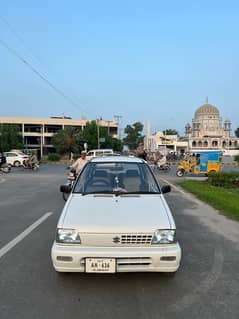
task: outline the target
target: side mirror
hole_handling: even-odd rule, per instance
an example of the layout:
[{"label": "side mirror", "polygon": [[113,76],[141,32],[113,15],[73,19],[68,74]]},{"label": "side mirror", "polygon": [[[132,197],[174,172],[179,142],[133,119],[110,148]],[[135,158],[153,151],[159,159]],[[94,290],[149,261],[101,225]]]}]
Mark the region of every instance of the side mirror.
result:
[{"label": "side mirror", "polygon": [[65,193],[70,193],[72,188],[71,189],[71,185],[61,185],[60,188],[60,192]]},{"label": "side mirror", "polygon": [[161,188],[162,193],[164,194],[170,192],[171,192],[171,186],[169,185],[163,185]]}]

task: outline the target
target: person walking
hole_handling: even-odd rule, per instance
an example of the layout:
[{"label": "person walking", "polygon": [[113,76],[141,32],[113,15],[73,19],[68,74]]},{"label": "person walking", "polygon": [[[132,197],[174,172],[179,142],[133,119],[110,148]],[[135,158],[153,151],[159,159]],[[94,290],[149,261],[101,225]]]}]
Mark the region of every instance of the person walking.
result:
[{"label": "person walking", "polygon": [[77,175],[78,174],[79,174],[82,169],[87,162],[86,155],[86,151],[84,150],[82,151],[81,152],[81,157],[79,158],[71,165],[71,169],[75,169]]}]

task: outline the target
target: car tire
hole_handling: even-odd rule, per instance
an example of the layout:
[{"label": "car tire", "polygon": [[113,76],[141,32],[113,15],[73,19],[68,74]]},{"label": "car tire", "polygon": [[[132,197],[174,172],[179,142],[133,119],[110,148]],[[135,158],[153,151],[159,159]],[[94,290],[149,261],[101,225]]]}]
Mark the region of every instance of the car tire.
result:
[{"label": "car tire", "polygon": [[176,173],[177,176],[179,177],[183,177],[185,172],[183,169],[178,169]]},{"label": "car tire", "polygon": [[2,172],[8,174],[6,173],[10,173],[11,168],[8,166],[4,166],[6,167],[1,167],[1,170]]},{"label": "car tire", "polygon": [[18,167],[22,164],[18,161],[14,161],[13,166]]},{"label": "car tire", "polygon": [[65,201],[67,201],[68,198],[70,194],[68,193],[64,193],[63,191],[62,196]]},{"label": "car tire", "polygon": [[215,170],[211,170],[210,172],[209,170],[209,174],[216,174],[216,171]]}]

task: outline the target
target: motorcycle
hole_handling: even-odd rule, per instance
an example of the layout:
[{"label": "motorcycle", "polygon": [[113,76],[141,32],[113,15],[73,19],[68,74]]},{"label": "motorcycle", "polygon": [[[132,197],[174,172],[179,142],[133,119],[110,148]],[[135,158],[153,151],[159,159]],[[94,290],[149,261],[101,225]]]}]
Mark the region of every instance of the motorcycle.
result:
[{"label": "motorcycle", "polygon": [[24,160],[23,163],[23,169],[30,169],[34,171],[37,171],[39,168],[39,164],[37,163],[32,163],[28,160]]},{"label": "motorcycle", "polygon": [[[71,189],[72,189],[74,184],[77,177],[77,173],[76,173],[75,169],[71,169],[67,176],[67,181],[65,185],[69,187]],[[67,192],[62,192],[62,194],[63,198],[66,202],[69,196],[69,192],[65,193]]]},{"label": "motorcycle", "polygon": [[4,173],[10,173],[11,169],[11,165],[6,164],[8,163],[2,163],[4,164],[0,164],[0,171],[2,171]]},{"label": "motorcycle", "polygon": [[2,155],[2,152],[0,155],[0,171],[2,171],[4,173],[9,173],[11,170],[11,165],[6,162],[6,157]]},{"label": "motorcycle", "polygon": [[160,170],[165,171],[169,171],[170,169],[170,165],[166,160],[166,158],[164,158],[157,160],[154,164],[154,170],[159,171],[157,170],[162,171]]},{"label": "motorcycle", "polygon": [[157,164],[158,168],[158,170],[169,171],[170,169],[170,164],[169,163],[166,163],[162,164]]}]

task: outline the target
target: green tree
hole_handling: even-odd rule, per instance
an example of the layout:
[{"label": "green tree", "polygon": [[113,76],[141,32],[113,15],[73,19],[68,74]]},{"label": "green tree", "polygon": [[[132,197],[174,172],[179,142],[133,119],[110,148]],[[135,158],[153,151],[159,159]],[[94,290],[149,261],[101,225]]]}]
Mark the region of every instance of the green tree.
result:
[{"label": "green tree", "polygon": [[98,136],[99,134],[99,139],[104,139],[104,142],[100,142],[100,148],[111,148],[115,151],[121,151],[123,147],[122,143],[119,139],[113,138],[113,137],[109,135],[107,127],[97,127],[97,125],[96,121],[90,121],[92,122],[87,122],[87,123],[84,129],[81,133],[81,140],[87,143],[89,151],[91,149],[97,149],[98,147]]},{"label": "green tree", "polygon": [[23,147],[22,139],[19,126],[11,124],[1,124],[0,127],[0,150],[1,152],[8,151],[14,148],[15,149],[22,149]]},{"label": "green tree", "polygon": [[143,124],[139,122],[135,122],[132,126],[128,124],[124,130],[124,134],[125,132],[126,136],[123,140],[124,144],[128,146],[130,150],[136,150],[139,145],[139,144],[143,143],[144,136],[142,134],[143,128]]},{"label": "green tree", "polygon": [[[86,125],[80,135],[81,136],[81,140],[83,140],[87,143],[88,147],[88,149],[97,149],[98,140],[97,137],[97,126],[96,121],[90,121],[86,123]],[[99,136],[100,134],[100,127],[99,129]]]},{"label": "green tree", "polygon": [[239,126],[235,131],[235,136],[238,137],[239,137]]},{"label": "green tree", "polygon": [[122,151],[123,147],[122,141],[116,138],[114,138],[108,134],[108,128],[104,127],[101,127],[100,130],[99,134],[100,138],[104,138],[105,141],[100,143],[100,148],[109,148],[119,152]]},{"label": "green tree", "polygon": [[96,121],[88,121],[86,125],[83,130],[79,131],[72,127],[67,127],[63,130],[58,131],[52,138],[52,142],[58,154],[68,154],[71,152],[75,153],[79,153],[84,147],[84,143],[87,143],[88,149],[94,149],[98,148],[98,129],[99,131],[99,138],[104,138],[104,142],[100,142],[100,148],[111,148],[116,151],[122,151],[122,142],[119,140],[112,137],[108,134],[108,128],[104,127],[97,127]]},{"label": "green tree", "polygon": [[54,135],[52,139],[52,143],[59,154],[66,154],[71,152],[75,153],[79,153],[80,149],[80,132],[74,128],[70,126],[62,130],[60,130]]},{"label": "green tree", "polygon": [[174,129],[167,129],[163,131],[163,134],[166,135],[178,135],[178,131],[177,131]]}]

